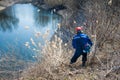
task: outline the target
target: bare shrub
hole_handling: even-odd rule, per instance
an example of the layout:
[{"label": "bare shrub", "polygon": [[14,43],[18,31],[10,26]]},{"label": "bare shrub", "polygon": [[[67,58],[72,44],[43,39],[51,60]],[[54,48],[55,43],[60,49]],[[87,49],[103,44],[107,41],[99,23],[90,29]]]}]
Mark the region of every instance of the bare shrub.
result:
[{"label": "bare shrub", "polygon": [[[59,72],[59,71],[65,72],[64,69],[65,71],[65,67],[64,66],[69,64],[69,61],[73,52],[73,50],[71,50],[68,48],[68,44],[66,43],[64,44],[63,42],[58,36],[54,35],[54,39],[51,41],[46,40],[45,36],[47,35],[43,35],[42,37],[43,37],[45,41],[45,45],[42,46],[42,51],[41,48],[39,52],[38,52],[40,56],[41,57],[37,56],[39,62],[34,65],[28,69],[28,70],[23,73],[23,77],[26,79],[24,80],[29,79],[34,79],[36,80],[40,78],[41,79],[47,80],[47,79],[51,80],[55,79],[59,79],[60,77],[58,76]],[[40,44],[34,43],[38,45]],[[25,73],[25,77],[24,75]]]},{"label": "bare shrub", "polygon": [[[118,38],[119,37],[115,37],[117,34],[118,36],[118,30],[120,29],[119,16],[115,11],[114,13],[114,10],[109,7],[111,6],[109,6],[107,1],[97,1],[91,0],[93,1],[88,1],[86,4],[85,11],[86,9],[86,16],[87,20],[85,24],[86,31],[91,37],[95,37],[93,39],[95,48],[98,48],[101,49],[105,43],[110,42],[112,42],[112,44],[114,40]],[[97,49],[93,49],[95,50]],[[92,36],[93,35],[95,36]]]},{"label": "bare shrub", "polygon": [[[96,0],[91,0],[86,3],[86,7],[84,8],[85,10],[86,20],[87,18],[85,25],[85,30],[92,38],[94,43],[93,48],[91,53],[93,53],[90,55],[91,59],[90,57],[90,62],[95,61],[97,60],[92,60],[96,58],[100,63],[102,68],[101,67],[101,72],[103,72],[104,76],[106,76],[110,73],[112,73],[110,72],[117,74],[113,71],[115,70],[119,70],[120,64],[119,60],[117,59],[120,58],[120,56],[118,56],[119,52],[119,49],[120,45],[119,47],[120,41],[119,43],[120,36],[119,38],[120,31],[119,33],[120,27],[120,18],[119,14],[120,12],[117,6],[111,6],[109,1],[100,0],[94,1]],[[102,55],[103,55],[102,57],[98,57]],[[104,79],[103,75],[102,78],[103,79]],[[113,0],[111,3],[111,5],[113,1],[114,2]],[[114,76],[113,74],[112,79]],[[118,78],[117,76],[116,80]]]}]

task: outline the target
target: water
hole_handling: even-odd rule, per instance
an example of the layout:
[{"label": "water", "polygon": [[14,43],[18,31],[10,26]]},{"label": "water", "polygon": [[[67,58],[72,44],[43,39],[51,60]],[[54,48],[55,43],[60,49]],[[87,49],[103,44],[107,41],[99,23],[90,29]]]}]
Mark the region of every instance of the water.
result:
[{"label": "water", "polygon": [[49,11],[43,10],[45,9],[40,9],[30,4],[17,4],[7,9],[2,12],[0,12],[0,57],[5,54],[14,55],[12,54],[16,55],[17,59],[20,59],[28,61],[31,60],[33,61],[36,60],[36,56],[37,56],[40,49],[42,49],[41,47],[44,45],[46,40],[50,40],[54,33],[57,29],[57,25],[60,21],[60,16]]}]

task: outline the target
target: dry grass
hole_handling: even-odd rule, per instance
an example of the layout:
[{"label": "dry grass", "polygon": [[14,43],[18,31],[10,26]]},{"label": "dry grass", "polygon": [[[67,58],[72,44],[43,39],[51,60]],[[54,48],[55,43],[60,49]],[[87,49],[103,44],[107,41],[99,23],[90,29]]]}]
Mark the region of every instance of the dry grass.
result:
[{"label": "dry grass", "polygon": [[[66,44],[64,45],[62,40],[59,37],[55,36],[54,35],[54,39],[52,42],[46,41],[46,45],[43,48],[42,52],[40,52],[42,55],[42,59],[41,57],[40,63],[33,65],[32,68],[29,69],[23,73],[23,80],[114,80],[112,79],[118,80],[120,79],[119,74],[120,70],[119,66],[120,64],[119,60],[120,56],[119,46],[119,42],[115,40],[120,40],[118,39],[120,38],[115,35],[119,35],[118,29],[119,31],[119,23],[118,16],[112,14],[111,9],[109,15],[106,8],[105,9],[106,5],[102,2],[98,1],[99,2],[95,2],[94,0],[85,4],[88,5],[85,7],[86,13],[87,22],[88,22],[85,26],[85,31],[92,37],[91,35],[93,35],[93,37],[92,39],[95,45],[94,45],[92,53],[88,56],[90,57],[94,57],[94,60],[90,60],[90,62],[88,62],[87,66],[85,69],[80,67],[80,60],[70,67],[68,64],[69,64],[69,61],[74,51],[68,47],[72,46],[70,44]],[[58,33],[58,35],[60,34],[62,33]]]},{"label": "dry grass", "polygon": [[[110,77],[110,78],[106,76],[113,74],[113,73],[116,74],[116,70],[120,70],[119,69],[114,67],[118,66],[119,68],[119,61],[118,63],[119,53],[115,54],[115,52],[111,51],[110,52],[106,51],[107,48],[110,49],[108,48],[112,49],[112,46],[110,45],[104,50],[97,52],[99,53],[94,59],[94,63],[91,64],[90,62],[87,63],[87,67],[85,68],[80,67],[81,62],[80,57],[77,62],[71,66],[69,66],[69,62],[74,52],[75,51],[67,47],[71,46],[70,45],[66,43],[67,44],[63,44],[63,42],[60,38],[55,35],[53,40],[51,41],[44,41],[47,43],[41,48],[43,48],[42,51],[38,52],[41,54],[40,61],[40,62],[33,65],[30,65],[31,67],[27,69],[28,70],[24,71],[25,72],[21,74],[23,75],[21,79],[22,80],[95,80],[100,80],[109,79],[115,77],[117,79],[119,79],[119,77],[115,76]],[[116,60],[118,62],[114,64],[113,64]],[[88,56],[91,57],[91,55]],[[111,55],[114,54],[116,55]],[[111,58],[112,56],[112,60]],[[108,63],[107,61],[108,59]]]},{"label": "dry grass", "polygon": [[[57,72],[59,72],[59,70],[63,70],[61,68],[61,66],[66,65],[69,63],[70,55],[71,55],[73,51],[71,50],[69,50],[69,52],[66,50],[67,44],[64,44],[63,46],[62,40],[58,37],[55,35],[54,37],[54,41],[50,42],[49,41],[45,41],[46,43],[43,48],[42,51],[39,52],[41,55],[40,59],[41,58],[39,63],[41,64],[35,64],[35,66],[32,70],[30,67],[30,73],[28,69],[27,75],[28,75],[27,79],[32,77],[29,76],[33,75],[31,76],[36,78],[36,79],[40,77],[41,79],[41,77],[44,78],[54,79],[58,78]],[[28,74],[29,73],[31,74]]]},{"label": "dry grass", "polygon": [[[91,0],[91,1],[86,3],[87,6],[85,6],[87,22],[85,26],[85,31],[92,37],[91,35],[93,35],[92,41],[93,39],[94,43],[94,46],[93,51],[89,56],[89,57],[93,57],[94,54],[94,60],[90,60],[88,63],[86,68],[82,68],[78,65],[81,63],[79,59],[74,65],[70,67],[69,64],[70,58],[72,57],[74,50],[70,49],[70,47],[71,45],[67,43],[65,45],[63,42],[59,37],[55,35],[53,40],[51,41],[44,41],[47,43],[43,46],[42,46],[42,50],[40,49],[39,51],[39,47],[41,46],[39,43],[35,43],[33,39],[31,37],[31,42],[34,46],[38,46],[38,48],[33,50],[38,51],[41,56],[39,57],[38,58],[39,62],[29,66],[32,66],[22,72],[22,78],[21,76],[20,80],[119,80],[120,78],[120,60],[119,62],[120,55],[119,57],[120,53],[119,48],[120,48],[119,43],[120,45],[119,39],[120,41],[119,32],[120,28],[119,23],[119,16],[116,15],[117,13],[113,11],[111,10],[113,9],[108,9],[111,12],[107,12],[107,6],[104,4],[104,0],[97,0],[98,2]],[[65,2],[63,1],[67,1],[66,2],[66,6],[71,7],[67,5],[70,2],[66,0],[57,0],[56,0],[55,4],[64,4]],[[48,2],[54,2],[54,0],[44,0],[46,1],[50,4],[48,5],[55,5],[53,4]],[[47,36],[48,35],[46,35],[42,37],[46,40]],[[37,33],[36,36],[39,37],[40,33]],[[59,32],[58,35],[61,35],[61,32]],[[29,47],[28,43],[25,44]],[[92,63],[90,62],[95,61]],[[73,7],[72,11],[74,9]],[[74,0],[70,0],[72,1]]]}]

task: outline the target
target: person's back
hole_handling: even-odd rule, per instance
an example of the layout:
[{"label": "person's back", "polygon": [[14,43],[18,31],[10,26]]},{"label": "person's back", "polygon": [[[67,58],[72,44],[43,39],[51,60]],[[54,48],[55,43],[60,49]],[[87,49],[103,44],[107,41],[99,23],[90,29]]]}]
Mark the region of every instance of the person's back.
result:
[{"label": "person's back", "polygon": [[85,34],[80,32],[76,34],[73,38],[72,42],[73,48],[77,49],[81,49],[83,45],[87,44],[87,43],[91,45],[92,47],[92,43],[88,36]]}]

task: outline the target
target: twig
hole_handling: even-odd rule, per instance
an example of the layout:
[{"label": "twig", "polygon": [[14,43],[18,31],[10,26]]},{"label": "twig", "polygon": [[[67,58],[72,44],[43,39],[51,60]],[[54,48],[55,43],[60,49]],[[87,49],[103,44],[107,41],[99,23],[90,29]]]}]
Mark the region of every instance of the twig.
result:
[{"label": "twig", "polygon": [[106,77],[107,76],[112,72],[116,70],[120,69],[120,66],[116,67],[118,66],[115,66],[111,68],[104,76]]},{"label": "twig", "polygon": [[95,55],[95,56],[98,60],[102,66],[104,65],[98,56]]}]

